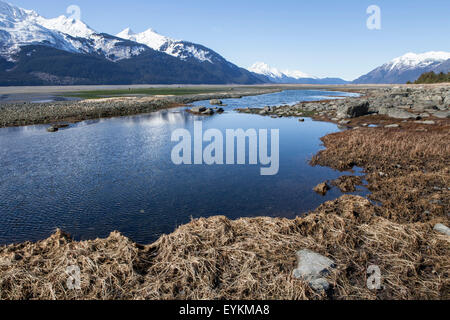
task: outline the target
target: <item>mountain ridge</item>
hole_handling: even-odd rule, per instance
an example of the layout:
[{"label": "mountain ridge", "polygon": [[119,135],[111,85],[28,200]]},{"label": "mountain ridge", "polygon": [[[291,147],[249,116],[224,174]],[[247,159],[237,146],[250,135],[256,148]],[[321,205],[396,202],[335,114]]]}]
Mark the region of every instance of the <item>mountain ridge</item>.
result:
[{"label": "mountain ridge", "polygon": [[419,54],[413,53],[408,53],[402,56],[396,58],[378,67],[366,74],[353,81],[356,84],[376,84],[380,83],[395,84],[403,84],[409,81],[413,82],[419,78],[424,73],[433,71],[434,72],[450,72],[450,53],[441,51],[431,51]]},{"label": "mountain ridge", "polygon": [[[0,56],[4,60],[0,64],[0,85],[18,85],[73,84],[107,84],[111,83],[130,84],[159,83],[166,84],[257,84],[266,82],[250,72],[233,64],[212,50],[201,45],[179,40],[174,40],[158,35],[165,40],[156,50],[146,44],[96,31],[81,21],[61,16],[51,19],[47,19],[38,15],[35,11],[20,8],[0,0]],[[55,65],[59,65],[62,70],[56,70],[48,61],[44,54],[50,54],[55,60]],[[116,73],[105,78],[102,73],[106,69]],[[80,61],[94,69],[89,72]],[[123,75],[123,79],[116,79],[116,75]],[[76,60],[79,65],[73,65]],[[13,68],[9,63],[14,63]]]},{"label": "mountain ridge", "polygon": [[340,78],[319,78],[305,73],[301,71],[295,70],[294,71],[286,70],[281,71],[276,68],[272,67],[267,64],[263,62],[257,62],[247,69],[254,73],[267,78],[271,82],[283,84],[345,84],[349,83],[349,82]]}]

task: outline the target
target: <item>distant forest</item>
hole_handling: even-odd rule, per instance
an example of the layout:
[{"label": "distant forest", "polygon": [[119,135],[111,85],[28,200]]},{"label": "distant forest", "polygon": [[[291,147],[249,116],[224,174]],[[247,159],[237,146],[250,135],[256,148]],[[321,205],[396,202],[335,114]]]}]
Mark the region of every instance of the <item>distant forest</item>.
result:
[{"label": "distant forest", "polygon": [[[413,83],[416,84],[420,84],[439,83],[450,82],[450,72],[446,73],[440,72],[442,73],[437,74],[434,72],[428,72],[423,74]],[[409,85],[412,82],[408,82]]]}]

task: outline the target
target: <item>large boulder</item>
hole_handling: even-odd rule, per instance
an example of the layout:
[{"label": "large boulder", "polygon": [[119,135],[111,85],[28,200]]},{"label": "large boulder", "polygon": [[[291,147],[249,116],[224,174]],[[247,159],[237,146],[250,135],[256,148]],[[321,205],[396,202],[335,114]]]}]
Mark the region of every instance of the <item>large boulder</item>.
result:
[{"label": "large boulder", "polygon": [[302,250],[297,252],[298,264],[297,268],[293,272],[294,277],[308,282],[312,289],[316,291],[326,291],[331,287],[325,277],[330,274],[331,270],[336,267],[335,263],[330,259],[326,257],[309,250]]},{"label": "large boulder", "polygon": [[362,116],[369,114],[369,102],[367,101],[359,101],[357,102],[350,102],[344,105],[338,106],[337,111],[337,118],[343,119],[346,118],[354,118]]}]

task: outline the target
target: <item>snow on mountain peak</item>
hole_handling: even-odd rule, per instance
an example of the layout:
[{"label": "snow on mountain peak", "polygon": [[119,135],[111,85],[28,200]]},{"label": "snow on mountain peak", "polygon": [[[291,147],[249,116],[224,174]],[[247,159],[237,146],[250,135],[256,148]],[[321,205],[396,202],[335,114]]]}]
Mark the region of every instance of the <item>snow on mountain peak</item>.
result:
[{"label": "snow on mountain peak", "polygon": [[132,29],[128,27],[116,35],[117,37],[125,39],[129,39],[127,38],[136,34],[132,31]]},{"label": "snow on mountain peak", "polygon": [[155,50],[160,50],[163,45],[169,42],[173,42],[173,40],[159,34],[154,31],[155,30],[149,29],[140,33],[133,33],[130,28],[128,28],[116,35],[117,37],[137,42],[146,45],[151,48]]},{"label": "snow on mountain peak", "polygon": [[281,78],[283,77],[283,73],[278,70],[278,69],[270,67],[269,65],[263,62],[255,62],[248,70],[255,73],[267,76],[273,78]]},{"label": "snow on mountain peak", "polygon": [[311,76],[303,72],[295,70],[292,71],[286,70],[281,71],[273,67],[271,67],[267,64],[263,62],[256,62],[248,69],[249,71],[266,76],[272,78],[277,79],[281,79],[285,77],[296,79],[296,80],[304,78],[317,78],[312,76]]},{"label": "snow on mountain peak", "polygon": [[53,19],[46,19],[42,17],[38,16],[36,19],[37,22],[48,29],[58,31],[69,35],[76,38],[88,38],[97,33],[92,29],[84,23],[82,21],[67,17],[63,15]]},{"label": "snow on mountain peak", "polygon": [[0,17],[2,21],[5,20],[11,20],[22,19],[28,16],[37,16],[37,13],[31,10],[26,10],[15,6],[7,2],[1,1],[0,2]]},{"label": "snow on mountain peak", "polygon": [[151,48],[158,51],[163,52],[172,56],[185,60],[191,57],[203,62],[206,61],[212,63],[211,52],[202,48],[200,48],[196,45],[191,43],[187,43],[179,40],[175,40],[157,33],[156,31],[150,28],[143,32],[139,33],[133,33],[129,27],[116,35],[117,37],[129,40],[146,45]]},{"label": "snow on mountain peak", "polygon": [[83,22],[79,20],[67,17],[63,15],[52,19],[47,19],[30,10],[23,9],[2,1],[0,1],[0,55],[9,60],[14,60],[14,55],[18,52],[22,46],[31,45],[45,45],[70,52],[100,54],[112,61],[116,61],[130,58],[137,55],[149,48],[140,44],[130,45],[121,45],[123,41],[110,36],[97,33]]},{"label": "snow on mountain peak", "polygon": [[391,71],[395,69],[411,69],[419,67],[425,67],[432,64],[442,62],[450,59],[450,52],[434,51],[430,51],[432,52],[428,52],[420,54],[412,53],[408,53],[400,57],[394,59],[386,65],[386,68],[389,68]]},{"label": "snow on mountain peak", "polygon": [[301,71],[292,70],[294,71],[292,71],[286,70],[281,71],[287,76],[295,79],[310,78],[318,78],[314,76],[312,76]]}]

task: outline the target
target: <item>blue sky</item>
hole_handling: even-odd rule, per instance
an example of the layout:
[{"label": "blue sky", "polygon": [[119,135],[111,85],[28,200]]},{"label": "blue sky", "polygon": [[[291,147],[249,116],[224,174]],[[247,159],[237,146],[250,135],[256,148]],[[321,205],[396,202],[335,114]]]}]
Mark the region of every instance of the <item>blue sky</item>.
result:
[{"label": "blue sky", "polygon": [[[107,0],[6,0],[21,7],[34,10],[48,18],[66,14],[66,8],[73,4],[80,6],[83,21],[98,31],[114,34],[129,26],[137,33],[152,28],[161,34],[202,44],[216,51],[239,66],[247,67],[257,61],[262,61],[280,69],[296,69],[317,76],[337,76],[351,80],[396,57],[409,52],[450,51],[450,0],[392,0],[388,1],[342,0],[306,0],[229,0],[225,1],[211,0],[166,0],[162,1],[142,0],[113,1]],[[378,5],[381,9],[381,30],[370,30],[365,26],[368,15],[365,11],[369,5]]]}]

